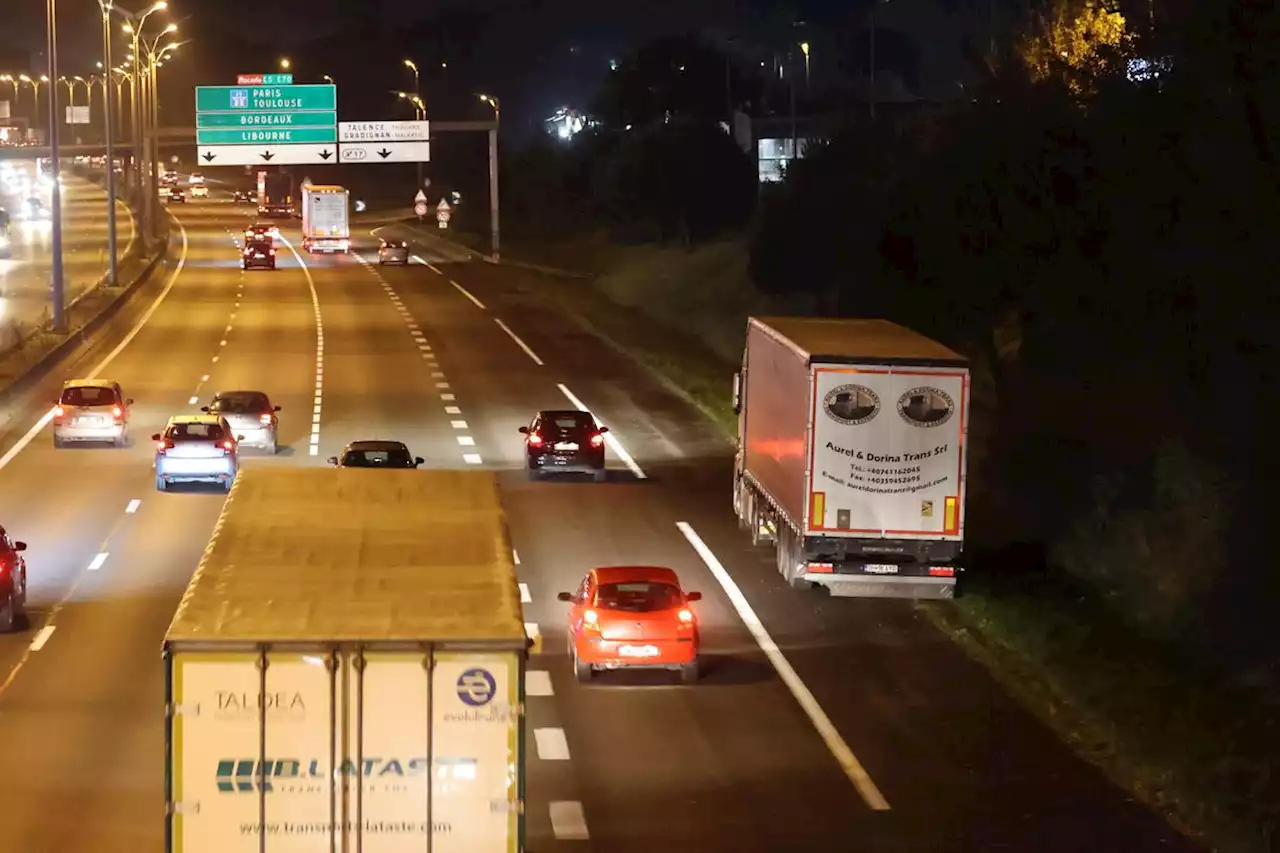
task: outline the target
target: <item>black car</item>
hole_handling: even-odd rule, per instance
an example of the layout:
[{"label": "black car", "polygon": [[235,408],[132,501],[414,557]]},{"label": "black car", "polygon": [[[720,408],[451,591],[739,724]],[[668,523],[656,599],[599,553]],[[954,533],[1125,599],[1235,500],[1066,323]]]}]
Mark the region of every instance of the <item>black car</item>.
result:
[{"label": "black car", "polygon": [[529,479],[536,480],[545,472],[590,474],[598,482],[606,481],[604,437],[609,428],[597,424],[591,414],[575,410],[548,410],[537,413],[531,424],[518,430],[525,435],[526,460]]},{"label": "black car", "polygon": [[181,189],[175,186],[170,189],[167,196],[167,201],[169,204],[180,203],[185,203],[187,200],[185,192]]},{"label": "black car", "polygon": [[331,457],[327,460],[331,465],[341,468],[385,468],[408,469],[416,468],[424,463],[424,458],[412,456],[406,445],[400,442],[376,440],[353,441],[345,447],[340,456]]},{"label": "black car", "polygon": [[383,265],[407,265],[409,261],[409,248],[404,240],[382,240],[379,249],[379,263]]},{"label": "black car", "polygon": [[276,269],[276,251],[272,241],[268,239],[248,239],[245,243],[242,255],[242,268],[246,270],[254,268]]},{"label": "black car", "polygon": [[233,193],[233,203],[238,204],[249,204],[254,203],[254,200],[248,191],[242,190],[235,190]]}]

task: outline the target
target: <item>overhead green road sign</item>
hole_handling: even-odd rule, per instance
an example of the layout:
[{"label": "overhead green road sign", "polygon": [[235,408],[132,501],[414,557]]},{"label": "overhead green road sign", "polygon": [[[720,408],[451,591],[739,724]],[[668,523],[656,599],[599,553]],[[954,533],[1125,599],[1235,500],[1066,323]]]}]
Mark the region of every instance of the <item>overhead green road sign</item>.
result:
[{"label": "overhead green road sign", "polygon": [[300,85],[262,86],[205,86],[196,88],[196,109],[198,113],[251,113],[293,111],[336,111],[336,85],[304,84]]},{"label": "overhead green road sign", "polygon": [[335,127],[337,122],[337,112],[320,112],[295,111],[295,112],[249,113],[197,113],[197,129],[216,128],[264,128],[268,129],[317,127],[330,128]]},{"label": "overhead green road sign", "polygon": [[301,128],[289,128],[246,128],[197,130],[197,144],[201,146],[218,145],[265,145],[334,143],[337,139],[336,128],[331,127]]}]

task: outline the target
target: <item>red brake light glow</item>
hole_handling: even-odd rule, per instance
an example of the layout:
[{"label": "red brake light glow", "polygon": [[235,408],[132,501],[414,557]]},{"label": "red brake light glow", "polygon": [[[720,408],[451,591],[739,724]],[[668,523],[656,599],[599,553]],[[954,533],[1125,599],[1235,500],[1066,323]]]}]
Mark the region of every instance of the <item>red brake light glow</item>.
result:
[{"label": "red brake light glow", "polygon": [[157,442],[157,451],[161,453],[168,449],[170,445],[167,441],[162,440]]},{"label": "red brake light glow", "polygon": [[692,623],[694,619],[692,611],[686,608],[679,610],[678,617],[682,623]]},{"label": "red brake light glow", "polygon": [[260,414],[260,422],[265,425],[269,425],[273,422],[274,418],[273,414]]},{"label": "red brake light glow", "polygon": [[597,612],[593,610],[589,609],[583,612],[583,622],[589,625],[597,625],[599,620]]},{"label": "red brake light glow", "polygon": [[537,433],[530,433],[528,436],[528,443],[532,446],[542,446],[543,440],[541,436]]},{"label": "red brake light glow", "polygon": [[234,449],[234,444],[231,440],[227,440],[221,443],[225,450],[229,451]]},{"label": "red brake light glow", "polygon": [[53,414],[54,418],[62,418],[65,414],[65,409],[60,405],[54,407]]},{"label": "red brake light glow", "polygon": [[604,443],[604,438],[602,434],[596,433],[591,436],[590,440],[590,444],[594,447],[599,447]]},{"label": "red brake light glow", "polygon": [[112,411],[113,417],[118,419],[123,416],[123,409],[119,406],[115,406]]}]

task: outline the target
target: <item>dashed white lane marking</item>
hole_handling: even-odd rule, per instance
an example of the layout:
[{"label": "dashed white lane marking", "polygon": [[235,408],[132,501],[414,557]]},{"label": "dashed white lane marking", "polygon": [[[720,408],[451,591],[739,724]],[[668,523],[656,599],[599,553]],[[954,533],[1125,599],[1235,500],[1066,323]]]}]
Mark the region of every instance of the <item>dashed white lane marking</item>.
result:
[{"label": "dashed white lane marking", "polygon": [[444,401],[454,401],[457,397],[452,393],[440,393],[440,399]]},{"label": "dashed white lane marking", "polygon": [[495,323],[537,364],[543,367],[544,363],[531,348],[500,319],[494,318]]},{"label": "dashed white lane marking", "polygon": [[531,696],[554,696],[554,691],[549,672],[544,670],[528,670],[526,674],[526,695]]},{"label": "dashed white lane marking", "polygon": [[201,376],[201,383],[208,382],[210,378],[210,374],[206,374]]},{"label": "dashed white lane marking", "polygon": [[468,429],[468,424],[466,420],[451,420],[451,427],[455,429]]},{"label": "dashed white lane marking", "polygon": [[310,269],[296,248],[282,236],[281,241],[294,256],[306,277],[312,303],[316,328],[316,379],[314,403],[315,407],[311,432],[309,438],[309,456],[319,456],[320,420],[323,386],[324,336],[322,314],[318,295]]},{"label": "dashed white lane marking", "polygon": [[475,465],[483,464],[483,460],[480,454],[472,453],[463,454],[463,459],[465,463]]},{"label": "dashed white lane marking", "polygon": [[582,803],[578,801],[550,801],[549,810],[554,837],[558,840],[588,840],[589,836]]},{"label": "dashed white lane marking", "polygon": [[212,358],[212,362],[215,363],[219,362],[220,358],[219,356],[215,356]]},{"label": "dashed white lane marking", "polygon": [[189,399],[188,404],[193,405],[197,404],[199,400],[198,396],[193,395]]},{"label": "dashed white lane marking", "polygon": [[518,566],[521,565],[521,561],[518,552],[513,548],[512,555],[514,564]]},{"label": "dashed white lane marking", "polygon": [[435,387],[438,389],[446,389],[450,388],[450,384],[447,381],[435,382]]},{"label": "dashed white lane marking", "polygon": [[[158,309],[172,290],[180,274],[185,267],[189,246],[188,237],[185,229],[177,219],[173,217],[173,222],[177,224],[181,237],[181,249],[178,260],[165,286],[137,322],[117,345],[89,372],[89,376],[100,376],[122,351],[134,340]],[[47,412],[0,457],[0,469],[7,467],[18,454],[22,452],[53,419],[54,410],[51,406]],[[10,672],[9,678],[0,685],[0,694],[4,691],[22,665],[21,661]]]},{"label": "dashed white lane marking", "polygon": [[434,378],[439,379],[444,377],[444,373],[439,371],[431,371],[431,377]]},{"label": "dashed white lane marking", "polygon": [[486,306],[476,297],[461,285],[454,281],[450,280],[450,284],[454,287],[474,304],[482,310],[487,310]]},{"label": "dashed white lane marking", "polygon": [[140,499],[133,499],[128,502],[125,511],[128,514],[135,514],[138,510],[141,503]]},{"label": "dashed white lane marking", "polygon": [[829,749],[866,804],[873,810],[884,811],[891,809],[889,804],[805,684],[800,678],[769,634],[736,583],[704,541],[688,523],[680,521],[676,525],[720,585],[742,621],[783,681],[802,708]]},{"label": "dashed white lane marking", "polygon": [[[644,472],[616,438],[612,432],[608,432],[603,435],[606,444],[631,471],[639,479],[648,479]],[[594,414],[563,384],[557,384],[558,388],[567,399],[580,411],[590,414],[595,418]],[[600,419],[596,418],[598,424]]]},{"label": "dashed white lane marking", "polygon": [[32,640],[29,646],[31,651],[40,651],[49,640],[56,629],[56,625],[46,625],[40,629]]},{"label": "dashed white lane marking", "polygon": [[552,761],[566,761],[570,759],[570,755],[566,737],[563,729],[556,727],[534,728],[534,737],[539,758]]},{"label": "dashed white lane marking", "polygon": [[449,406],[445,406],[444,410],[446,414],[455,415],[461,415],[461,409],[456,406],[451,405]]},{"label": "dashed white lane marking", "polygon": [[220,347],[224,347],[228,344],[226,339],[222,339],[219,344]]},{"label": "dashed white lane marking", "polygon": [[532,602],[531,595],[527,584],[521,583],[517,586],[519,586],[521,602],[526,604]]},{"label": "dashed white lane marking", "polygon": [[459,445],[469,447],[475,447],[475,439],[470,436],[458,436],[457,439]]},{"label": "dashed white lane marking", "polygon": [[99,552],[90,562],[87,568],[90,571],[97,571],[104,565],[109,556],[109,552]]}]

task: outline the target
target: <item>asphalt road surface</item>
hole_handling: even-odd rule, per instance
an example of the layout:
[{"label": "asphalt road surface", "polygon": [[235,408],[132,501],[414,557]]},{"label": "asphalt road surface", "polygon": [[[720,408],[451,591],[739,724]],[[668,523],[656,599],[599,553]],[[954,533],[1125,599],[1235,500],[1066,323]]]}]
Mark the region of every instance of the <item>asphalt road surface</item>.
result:
[{"label": "asphalt road surface", "polygon": [[[285,250],[277,272],[240,272],[234,238],[247,216],[226,205],[194,203],[176,211],[183,257],[121,316],[122,330],[147,320],[118,352],[120,333],[105,337],[53,383],[90,372],[117,380],[136,401],[128,449],[53,449],[49,429],[35,429],[54,387],[41,387],[0,438],[0,524],[29,545],[33,613],[28,630],[0,638],[0,778],[5,778],[0,853],[157,853],[164,848],[161,638],[220,511],[222,494],[195,488],[160,494],[154,490],[149,437],[173,413],[192,411],[215,391],[235,387],[264,389],[282,406],[280,455],[243,460],[246,465],[318,465],[356,437],[402,439],[431,466],[499,470],[531,626],[540,643],[529,669],[528,851],[785,851],[1063,851],[1188,851],[1195,849],[1074,756],[904,603],[827,598],[789,590],[736,526],[730,506],[729,447],[697,416],[624,357],[580,330],[537,298],[538,274],[469,261],[423,237],[408,268],[379,268],[371,239],[353,256],[295,258]],[[588,686],[573,681],[565,654],[564,605],[554,599],[594,565],[667,564],[707,597],[698,607],[708,665],[703,683],[686,687],[664,676],[604,675]],[[609,482],[526,481],[518,430],[537,408],[580,406],[611,427]]]},{"label": "asphalt road surface", "polygon": [[[49,193],[36,182],[34,160],[11,160],[0,163],[0,206],[10,214],[10,257],[0,256],[0,351],[8,347],[15,332],[41,324],[50,316],[51,237],[49,218],[31,215],[28,200],[34,195],[48,212]],[[106,272],[109,265],[105,192],[99,187],[64,170],[62,191],[64,256],[64,295],[68,303],[96,284]],[[117,202],[118,252],[123,256],[134,236],[134,224],[127,205]]]}]

